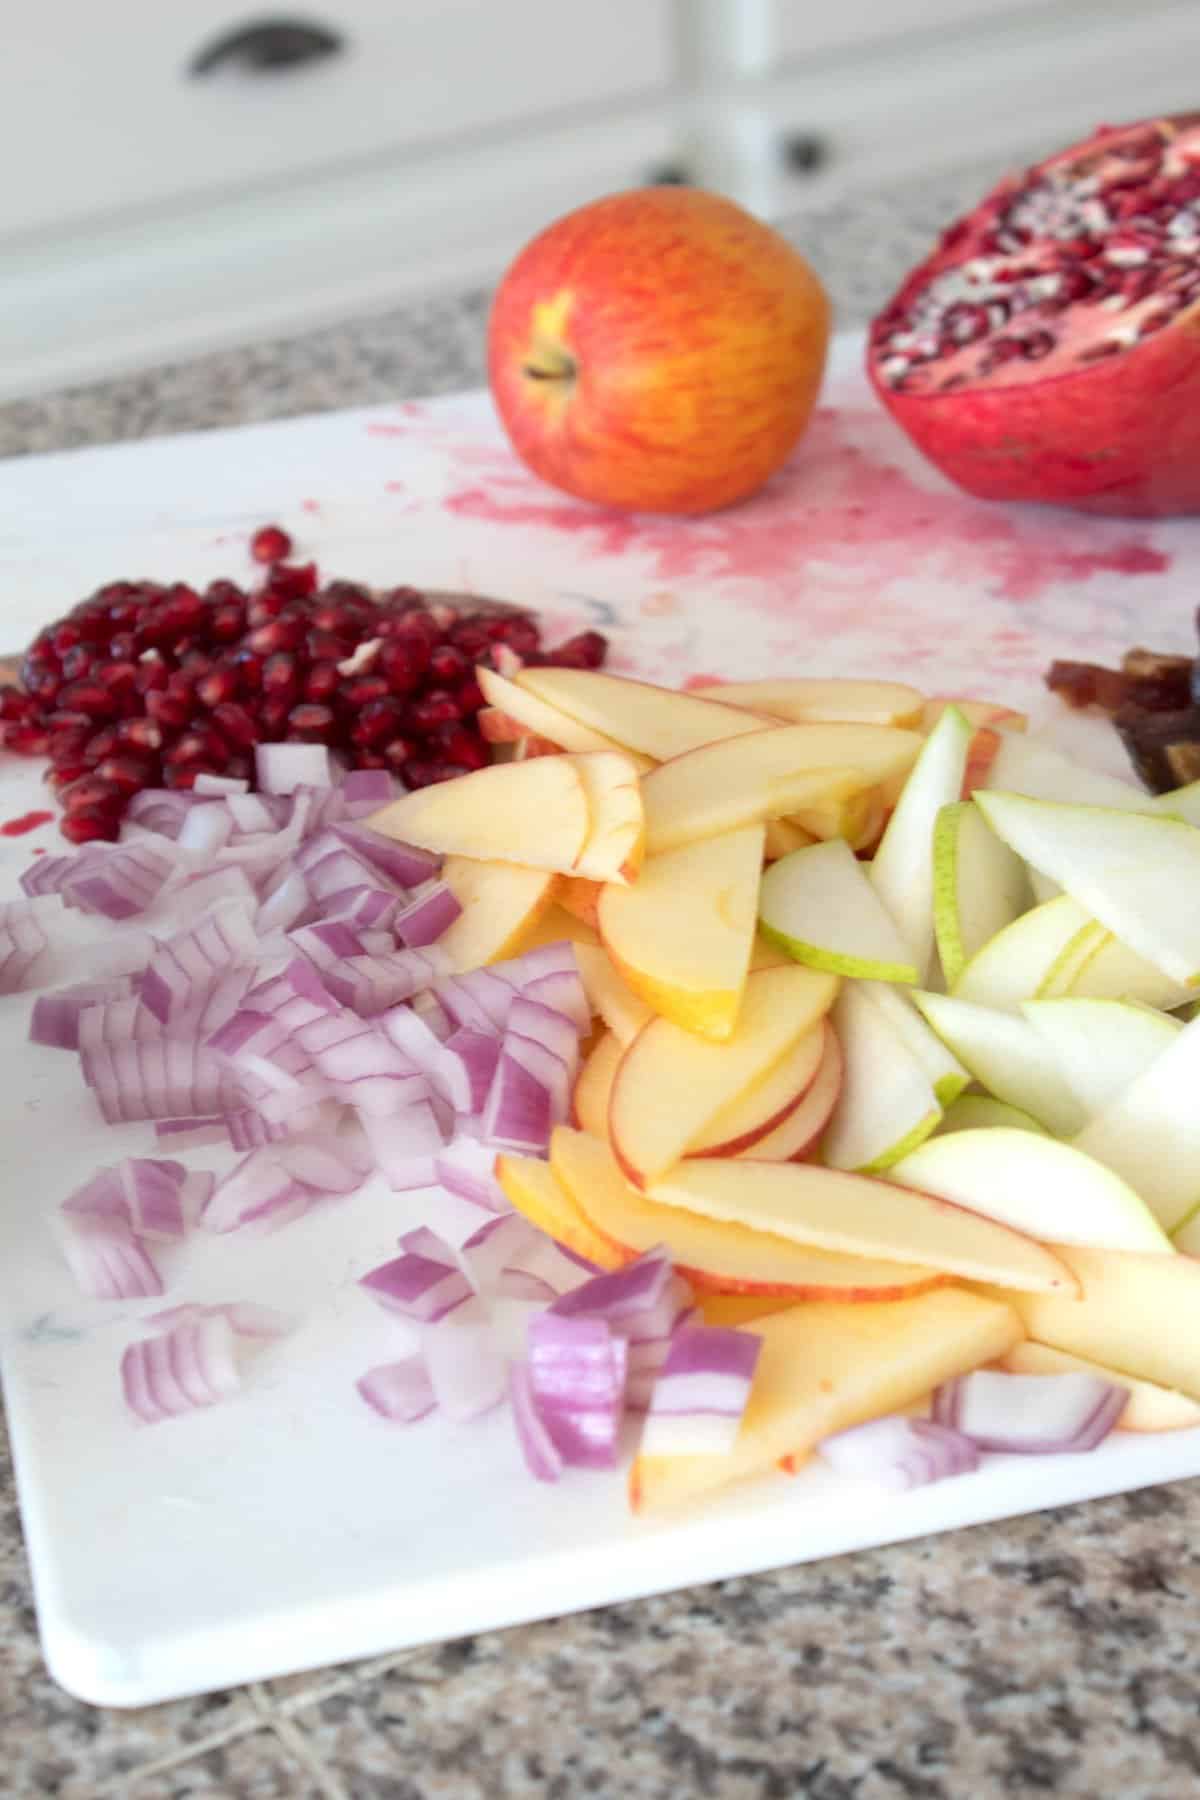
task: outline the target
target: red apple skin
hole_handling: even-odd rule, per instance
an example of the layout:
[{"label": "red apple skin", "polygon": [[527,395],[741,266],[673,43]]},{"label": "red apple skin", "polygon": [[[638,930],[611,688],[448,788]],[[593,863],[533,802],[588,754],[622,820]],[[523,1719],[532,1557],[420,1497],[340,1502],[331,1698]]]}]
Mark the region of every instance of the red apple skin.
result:
[{"label": "red apple skin", "polygon": [[651,188],[612,195],[553,223],[518,255],[497,290],[488,327],[488,368],[493,398],[516,451],[539,477],[577,497],[610,507],[670,514],[703,514],[732,504],[757,490],[787,457],[809,421],[823,373],[831,315],[824,289],[804,259],[778,234],[723,197],[687,188]]}]

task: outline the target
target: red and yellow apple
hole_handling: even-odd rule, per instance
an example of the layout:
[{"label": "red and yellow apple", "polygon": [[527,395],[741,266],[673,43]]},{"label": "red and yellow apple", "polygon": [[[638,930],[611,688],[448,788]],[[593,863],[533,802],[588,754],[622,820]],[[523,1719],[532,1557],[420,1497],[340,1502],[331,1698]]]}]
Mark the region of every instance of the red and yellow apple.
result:
[{"label": "red and yellow apple", "polygon": [[615,194],[583,207],[552,224],[521,251],[500,282],[489,321],[488,362],[492,395],[516,451],[539,477],[575,496],[607,506],[671,514],[700,515],[734,503],[757,490],[788,456],[809,420],[821,384],[829,330],[829,300],[811,267],[780,235],[725,198],[699,190],[663,187]]}]

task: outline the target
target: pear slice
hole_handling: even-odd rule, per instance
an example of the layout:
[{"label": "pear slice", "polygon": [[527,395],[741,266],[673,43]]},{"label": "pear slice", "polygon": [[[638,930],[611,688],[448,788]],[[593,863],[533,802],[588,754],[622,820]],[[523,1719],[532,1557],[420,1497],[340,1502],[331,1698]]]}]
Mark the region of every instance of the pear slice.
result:
[{"label": "pear slice", "polygon": [[707,696],[726,704],[791,722],[864,722],[922,729],[924,698],[918,689],[899,683],[852,679],[795,677],[719,685],[705,691]]},{"label": "pear slice", "polygon": [[1169,1011],[1184,1003],[1196,991],[1169,976],[1097,923],[1086,932],[1081,932],[1064,951],[1039,988],[1036,998],[1075,997],[1103,1000],[1118,1000]]},{"label": "pear slice", "polygon": [[969,1074],[915,1007],[908,991],[883,982],[861,981],[856,984],[856,991],[882,1012],[888,1024],[924,1071],[941,1106],[948,1106],[960,1096],[971,1080]]},{"label": "pear slice", "polygon": [[735,1026],[755,938],[765,829],[759,824],[650,857],[633,886],[605,886],[598,901],[597,920],[604,947],[629,987],[662,1015],[695,1032],[719,1040],[729,1037]]},{"label": "pear slice", "polygon": [[870,866],[870,878],[877,894],[896,923],[916,962],[919,981],[927,981],[934,942],[934,827],[941,808],[959,798],[973,728],[958,708],[950,705],[942,714],[923,746],[901,792]]},{"label": "pear slice", "polygon": [[1130,782],[1125,782],[1075,761],[1047,742],[1034,736],[1004,732],[984,785],[988,790],[1003,790],[1036,799],[1148,813],[1159,810],[1156,798]]},{"label": "pear slice", "polygon": [[979,791],[978,802],[989,824],[1020,856],[1052,877],[1114,935],[1173,979],[1191,987],[1200,984],[1200,910],[1194,900],[1200,888],[1200,829],[1161,815],[1029,799],[1015,793]]},{"label": "pear slice", "polygon": [[646,776],[641,787],[647,825],[647,849],[650,854],[760,820],[797,815],[801,824],[818,835],[809,813],[907,772],[923,742],[917,733],[893,727],[865,724],[772,725],[732,740],[711,743],[666,762]]},{"label": "pear slice", "polygon": [[829,1167],[841,1170],[871,1171],[886,1168],[934,1130],[942,1114],[929,1074],[880,1010],[854,981],[845,985],[833,1009],[832,1024],[843,1053],[843,1080],[840,1095],[823,1139],[822,1158]]},{"label": "pear slice", "polygon": [[1153,797],[1158,810],[1200,828],[1200,781],[1194,781],[1181,787]]},{"label": "pear slice", "polygon": [[1046,1043],[1025,1018],[948,997],[919,991],[912,998],[928,1022],[958,1059],[993,1096],[1032,1114],[1058,1136],[1078,1131],[1086,1116]]},{"label": "pear slice", "polygon": [[[1016,1011],[1021,1001],[1038,993],[1063,955],[1083,931],[1100,931],[1086,909],[1064,894],[1030,909],[992,937],[969,959],[949,988],[955,998],[1001,1010]],[[1084,960],[1081,952],[1075,961]]]},{"label": "pear slice", "polygon": [[974,1094],[963,1094],[948,1106],[938,1130],[938,1136],[965,1130],[1006,1128],[1024,1130],[1044,1135],[1047,1129],[1030,1114],[988,1095]]},{"label": "pear slice", "polygon": [[1065,1078],[1089,1116],[1118,1098],[1172,1042],[1183,1028],[1182,1023],[1150,1007],[1115,1000],[1068,998],[1023,1002],[1022,1011],[1047,1042]]},{"label": "pear slice", "polygon": [[1134,1185],[1165,1230],[1173,1233],[1188,1218],[1200,1198],[1200,1019],[1185,1025],[1131,1084],[1091,1117],[1073,1139],[1074,1145]]},{"label": "pear slice", "polygon": [[626,748],[658,761],[672,759],[703,745],[765,729],[767,721],[705,695],[685,692],[601,672],[551,667],[524,667],[517,673],[516,684],[538,699]]},{"label": "pear slice", "polygon": [[1086,1373],[1128,1389],[1128,1403],[1116,1422],[1116,1429],[1137,1432],[1157,1432],[1191,1428],[1200,1425],[1200,1403],[1178,1390],[1135,1377],[1106,1365],[1045,1345],[1027,1340],[1012,1347],[1000,1361],[999,1366],[1009,1372],[1031,1374]]},{"label": "pear slice", "polygon": [[997,1128],[960,1131],[934,1138],[888,1170],[888,1181],[942,1198],[1045,1242],[1078,1244],[1086,1247],[1172,1254],[1171,1243],[1137,1192],[1097,1161],[1050,1137],[1022,1130]]},{"label": "pear slice", "polygon": [[1032,897],[1024,863],[990,828],[972,801],[952,801],[941,808],[935,821],[933,837],[933,922],[938,953],[947,988],[953,988],[967,962],[1004,928],[1028,909]]},{"label": "pear slice", "polygon": [[912,983],[918,979],[917,966],[898,928],[884,906],[860,862],[844,839],[834,838],[797,851],[774,863],[762,879],[759,907],[763,933],[798,961],[842,975]]},{"label": "pear slice", "polygon": [[[1058,1256],[1023,1232],[972,1210],[868,1176],[800,1163],[770,1163],[731,1159],[682,1163],[649,1191],[650,1201],[790,1239],[807,1246],[873,1258],[904,1260],[969,1279],[1006,1283],[1032,1291],[1075,1292],[1075,1283]],[[934,1140],[949,1147],[963,1139]],[[1031,1145],[1051,1141],[1028,1136]]]}]

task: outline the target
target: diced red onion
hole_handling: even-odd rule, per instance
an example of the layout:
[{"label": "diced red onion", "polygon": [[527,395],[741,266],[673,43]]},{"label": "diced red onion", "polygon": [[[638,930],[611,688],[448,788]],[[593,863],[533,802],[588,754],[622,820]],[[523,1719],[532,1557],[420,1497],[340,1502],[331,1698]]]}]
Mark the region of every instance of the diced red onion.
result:
[{"label": "diced red onion", "polygon": [[363,818],[390,804],[403,791],[387,770],[351,770],[346,773],[341,785],[341,793],[347,820]]},{"label": "diced red onion", "polygon": [[357,1390],[367,1405],[383,1418],[395,1423],[415,1423],[435,1410],[437,1403],[425,1358],[417,1353],[395,1362],[377,1366],[367,1371],[356,1383]]},{"label": "diced red onion", "polygon": [[374,869],[402,889],[413,889],[435,876],[440,868],[439,859],[428,852],[384,836],[362,823],[344,823],[335,827],[338,838]]},{"label": "diced red onion", "polygon": [[171,859],[145,843],[134,842],[107,846],[87,857],[71,859],[75,865],[59,884],[59,893],[67,906],[115,921],[121,921],[141,914],[153,903],[172,872]]},{"label": "diced red onion", "polygon": [[424,884],[394,918],[395,936],[407,947],[419,947],[436,942],[462,913],[461,903],[446,882],[438,880]]},{"label": "diced red onion", "polygon": [[455,1025],[487,1033],[499,1033],[503,1031],[515,993],[514,989],[491,969],[481,968],[437,981],[433,991]]},{"label": "diced red onion", "polygon": [[211,1313],[201,1318],[183,1322],[162,1333],[128,1346],[121,1360],[121,1380],[127,1406],[146,1424],[218,1403],[240,1390],[241,1383],[234,1355],[235,1334],[228,1318],[221,1313]]},{"label": "diced red onion", "polygon": [[105,1167],[98,1170],[80,1187],[72,1192],[61,1204],[61,1211],[65,1214],[96,1219],[110,1219],[127,1226],[129,1222],[129,1212],[125,1192],[115,1167]]},{"label": "diced red onion", "polygon": [[206,1146],[226,1142],[226,1118],[222,1114],[206,1117],[188,1117],[155,1121],[155,1136],[162,1147],[179,1149]]},{"label": "diced red onion", "polygon": [[526,1068],[507,1046],[502,1046],[495,1073],[480,1120],[480,1130],[484,1141],[496,1147],[524,1154],[543,1155],[546,1151],[554,1121],[552,1092],[546,1081]]},{"label": "diced red onion", "polygon": [[422,1333],[422,1345],[433,1390],[440,1410],[451,1422],[468,1422],[492,1410],[504,1398],[507,1382],[507,1371],[487,1309],[472,1298]]},{"label": "diced red onion", "polygon": [[161,945],[145,972],[140,989],[141,1002],[164,1024],[175,1011],[184,1012],[197,1005],[234,963],[252,961],[258,944],[254,927],[243,905],[227,900],[211,910],[206,917],[178,933]]},{"label": "diced red onion", "polygon": [[615,1466],[625,1392],[627,1347],[603,1319],[569,1319],[547,1312],[530,1320],[528,1330],[528,1363],[531,1386],[538,1412],[563,1460],[570,1465],[607,1468]]},{"label": "diced red onion", "polygon": [[509,1394],[511,1409],[518,1440],[528,1469],[535,1479],[545,1482],[556,1482],[562,1477],[563,1458],[539,1413],[527,1361],[521,1360],[511,1364],[509,1371]]},{"label": "diced red onion", "polygon": [[573,1077],[571,1069],[565,1061],[542,1043],[525,1037],[511,1026],[505,1033],[498,1068],[507,1060],[515,1063],[536,1083],[547,1092],[551,1127],[565,1122],[570,1114]]},{"label": "diced red onion", "polygon": [[981,1461],[978,1446],[970,1439],[947,1425],[891,1414],[848,1429],[824,1440],[816,1447],[823,1458],[840,1473],[866,1478],[891,1491],[905,1491],[975,1470]]},{"label": "diced red onion", "polygon": [[363,1184],[365,1172],[356,1158],[349,1154],[349,1142],[341,1137],[319,1142],[293,1140],[280,1144],[275,1154],[280,1167],[305,1186],[318,1192],[346,1195],[353,1193]]},{"label": "diced red onion", "polygon": [[396,952],[388,956],[366,956],[349,958],[324,973],[323,978],[330,993],[343,1004],[365,1017],[372,1017],[430,985],[445,968],[445,958],[436,945]]},{"label": "diced red onion", "polygon": [[41,921],[47,907],[57,910],[56,902],[34,899],[10,902],[0,908],[0,994],[17,992],[28,982],[50,943]]},{"label": "diced red onion", "polygon": [[370,884],[360,884],[323,897],[320,908],[322,918],[332,921],[340,920],[360,931],[389,930],[403,902],[402,896],[393,890]]},{"label": "diced red onion", "polygon": [[134,1236],[127,1223],[119,1219],[81,1213],[61,1214],[61,1245],[68,1265],[80,1291],[90,1298],[101,1300],[124,1300],[153,1296],[163,1293],[162,1279],[145,1246]]},{"label": "diced red onion", "polygon": [[687,1325],[675,1332],[652,1395],[641,1445],[645,1455],[728,1454],[734,1447],[751,1390],[755,1368],[762,1348],[762,1339],[750,1333],[717,1326]]},{"label": "diced red onion", "polygon": [[345,921],[329,921],[323,920],[291,930],[287,935],[291,944],[319,970],[330,967],[347,958],[364,955],[364,945],[358,932]]},{"label": "diced red onion", "polygon": [[249,790],[249,783],[246,779],[217,775],[203,770],[196,776],[191,790],[193,794],[202,797],[214,796],[219,797],[246,794]]},{"label": "diced red onion", "polygon": [[186,1235],[187,1225],[183,1194],[186,1171],[180,1164],[145,1158],[126,1158],[113,1170],[122,1190],[130,1225],[136,1235],[178,1241]]},{"label": "diced red onion", "polygon": [[453,1085],[450,1090],[458,1113],[482,1117],[494,1081],[503,1041],[489,1032],[461,1026],[454,1030],[444,1042],[447,1069],[455,1072],[447,1078]]},{"label": "diced red onion", "polygon": [[646,1342],[662,1342],[670,1338],[691,1298],[686,1284],[676,1273],[667,1250],[659,1245],[618,1270],[603,1272],[580,1284],[575,1284],[555,1302],[551,1311],[565,1317],[601,1317],[633,1346]]},{"label": "diced red onion", "polygon": [[263,897],[255,921],[257,931],[264,932],[279,929],[288,931],[304,922],[311,909],[311,900],[307,884],[302,874],[294,870],[287,870],[268,888]]},{"label": "diced red onion", "polygon": [[176,930],[197,923],[206,917],[215,905],[224,900],[236,901],[248,917],[256,916],[256,929],[264,930],[257,917],[258,899],[256,891],[242,867],[218,864],[186,874],[164,889],[161,897],[165,905],[168,900],[172,922]]},{"label": "diced red onion", "polygon": [[227,801],[227,809],[239,836],[248,837],[263,833],[273,833],[281,829],[284,822],[278,811],[274,810],[269,800],[263,795],[247,793],[246,795],[231,796]]},{"label": "diced red onion", "polygon": [[359,1285],[382,1306],[418,1322],[430,1324],[443,1320],[447,1314],[471,1299],[473,1291],[470,1281],[457,1265],[444,1263],[423,1255],[407,1251],[399,1257],[376,1267],[360,1278]]},{"label": "diced red onion", "polygon": [[[81,1065],[85,1081],[92,1088],[105,1120],[111,1124],[141,1120],[206,1115],[223,1111],[229,1096],[223,1062],[194,1039],[157,1038],[129,1041],[92,1052],[81,1052]],[[89,1013],[83,1013],[80,1031]]]},{"label": "diced red onion", "polygon": [[1109,1434],[1128,1401],[1128,1389],[1084,1372],[1037,1376],[979,1369],[943,1384],[934,1393],[932,1415],[935,1423],[948,1426],[970,1438],[981,1449],[1025,1454],[1089,1452]]},{"label": "diced red onion", "polygon": [[325,788],[332,785],[332,775],[327,748],[320,744],[271,743],[256,745],[255,750],[256,782],[259,789],[266,794],[291,794],[301,786]]},{"label": "diced red onion", "polygon": [[188,812],[194,805],[203,803],[203,797],[195,797],[191,791],[160,789],[143,789],[133,793],[126,811],[127,824],[141,827],[151,833],[172,839],[176,839]]},{"label": "diced red onion", "polygon": [[406,1106],[403,1111],[390,1116],[361,1115],[361,1123],[380,1172],[392,1191],[400,1192],[433,1185],[437,1160],[444,1147],[442,1132],[430,1101],[425,1099]]},{"label": "diced red onion", "polygon": [[123,976],[104,981],[84,982],[39,995],[32,1008],[29,1035],[30,1041],[55,1048],[79,1049],[79,1017],[85,1008],[132,996],[133,988],[129,977]]},{"label": "diced red onion", "polygon": [[30,898],[43,898],[60,892],[62,882],[72,874],[88,856],[91,847],[85,847],[77,853],[43,857],[26,869],[19,878],[19,884],[24,894]]},{"label": "diced red onion", "polygon": [[493,1214],[507,1214],[512,1210],[494,1175],[495,1151],[471,1140],[460,1137],[435,1158],[433,1170],[434,1179],[450,1193]]},{"label": "diced red onion", "polygon": [[420,1226],[404,1232],[398,1241],[402,1250],[453,1266],[458,1259],[453,1246],[438,1233],[427,1226]]},{"label": "diced red onion", "polygon": [[273,1150],[256,1149],[242,1159],[234,1169],[217,1182],[201,1217],[202,1226],[213,1232],[222,1233],[253,1224],[277,1227],[307,1211],[313,1200],[312,1191],[281,1167]]},{"label": "diced red onion", "polygon": [[179,848],[205,855],[213,855],[225,846],[234,833],[234,818],[223,800],[212,800],[206,805],[193,807],[184,820],[177,839]]},{"label": "diced red onion", "polygon": [[530,1002],[537,1002],[569,1018],[574,1026],[577,1036],[586,1035],[591,1028],[592,1010],[583,982],[576,969],[555,971],[533,979],[523,990],[523,997]]},{"label": "diced red onion", "polygon": [[487,1294],[497,1289],[506,1270],[519,1267],[521,1256],[539,1235],[535,1227],[515,1212],[491,1218],[464,1241],[460,1249],[461,1260],[477,1292]]}]

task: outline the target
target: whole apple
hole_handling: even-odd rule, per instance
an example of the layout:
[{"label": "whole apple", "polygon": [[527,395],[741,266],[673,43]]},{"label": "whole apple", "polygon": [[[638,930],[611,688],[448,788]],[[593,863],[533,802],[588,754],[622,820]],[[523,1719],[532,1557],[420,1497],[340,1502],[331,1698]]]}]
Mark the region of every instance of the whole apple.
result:
[{"label": "whole apple", "polygon": [[725,198],[692,188],[654,188],[615,194],[584,207],[548,227],[519,254],[499,285],[489,321],[489,379],[495,403],[517,453],[539,477],[575,496],[608,506],[668,514],[702,514],[730,505],[756,491],[789,455],[809,420],[821,384],[829,331],[829,302],[813,270],[780,235]]}]

